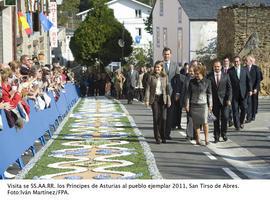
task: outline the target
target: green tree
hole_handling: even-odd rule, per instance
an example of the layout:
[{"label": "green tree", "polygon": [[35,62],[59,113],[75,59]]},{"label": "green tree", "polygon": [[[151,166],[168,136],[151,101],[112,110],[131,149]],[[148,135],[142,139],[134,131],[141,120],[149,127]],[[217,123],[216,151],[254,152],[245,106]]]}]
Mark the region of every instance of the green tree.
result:
[{"label": "green tree", "polygon": [[129,63],[133,64],[137,67],[146,66],[151,66],[153,61],[152,56],[153,56],[152,53],[151,47],[152,49],[151,42],[149,45],[149,49],[142,48],[138,47],[139,48],[134,48],[133,52],[132,53],[127,59],[127,63]]},{"label": "green tree", "polygon": [[80,0],[63,0],[63,1],[62,5],[58,6],[58,24],[64,26],[68,23],[69,20],[74,20],[70,18],[74,18],[76,13],[79,11]]},{"label": "green tree", "polygon": [[124,28],[122,24],[117,21],[114,17],[113,12],[105,4],[106,0],[93,0],[92,2],[93,6],[87,16],[85,20],[80,24],[79,28],[75,31],[74,36],[71,41],[70,47],[75,58],[79,62],[89,64],[93,64],[96,58],[99,58],[102,62],[105,65],[114,60],[119,60],[122,56],[122,51],[120,46],[118,46],[118,41],[122,36],[124,31],[124,39],[125,43],[123,56],[127,56],[131,53],[132,49],[131,45],[132,43],[132,39],[129,33]]},{"label": "green tree", "polygon": [[153,28],[152,21],[152,14],[150,14],[148,18],[145,20],[144,21],[146,33],[147,32],[151,34],[153,34],[153,30],[152,26]]},{"label": "green tree", "polygon": [[206,65],[208,69],[211,69],[212,63],[213,65],[212,61],[217,55],[217,37],[210,39],[208,45],[197,51],[196,50],[197,60],[198,60]]}]

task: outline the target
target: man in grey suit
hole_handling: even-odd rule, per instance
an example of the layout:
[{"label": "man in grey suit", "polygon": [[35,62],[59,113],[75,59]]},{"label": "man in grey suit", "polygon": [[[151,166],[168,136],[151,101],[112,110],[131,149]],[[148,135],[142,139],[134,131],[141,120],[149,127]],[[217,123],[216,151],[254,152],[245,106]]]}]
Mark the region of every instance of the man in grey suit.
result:
[{"label": "man in grey suit", "polygon": [[[179,70],[177,63],[173,62],[170,60],[172,55],[171,50],[170,48],[166,47],[163,50],[163,54],[164,70],[166,73],[168,77],[169,87],[169,92],[171,99],[172,104],[173,104],[172,93],[173,89],[172,88],[171,81],[175,75],[180,73]],[[167,110],[167,119],[166,124],[165,135],[166,139],[170,140],[171,139],[170,135],[172,126],[172,119],[174,111],[173,110],[175,106],[173,105],[171,105]]]},{"label": "man in grey suit", "polygon": [[134,70],[134,65],[129,65],[130,69],[128,73],[127,74],[126,80],[127,86],[126,84],[127,88],[127,94],[128,104],[132,104],[133,99],[134,97],[135,89],[138,85],[139,74],[138,71]]}]

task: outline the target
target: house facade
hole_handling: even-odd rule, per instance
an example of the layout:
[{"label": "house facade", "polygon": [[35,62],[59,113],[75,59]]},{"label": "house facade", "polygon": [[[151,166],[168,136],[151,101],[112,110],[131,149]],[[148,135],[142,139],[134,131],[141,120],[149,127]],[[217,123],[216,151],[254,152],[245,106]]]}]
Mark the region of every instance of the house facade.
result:
[{"label": "house facade", "polygon": [[13,32],[14,32],[14,23],[15,25],[14,16],[14,7],[12,6],[4,6],[4,0],[0,0],[0,63],[7,63],[13,60],[14,58],[15,52],[14,40],[15,40]]},{"label": "house facade", "polygon": [[187,8],[186,4],[180,0],[157,0],[154,6],[152,15],[153,17],[153,56],[154,60],[162,59],[162,51],[164,47],[168,47],[172,49],[172,60],[180,64],[181,65],[194,59],[197,57],[196,51],[197,51],[207,46],[211,40],[215,39],[217,34],[217,24],[215,19],[209,18],[198,17],[193,15]]},{"label": "house facade", "polygon": [[[133,39],[133,40],[134,47],[149,47],[149,42],[153,41],[152,40],[152,35],[146,32],[145,29],[144,20],[146,20],[149,16],[151,12],[152,7],[150,6],[135,0],[114,0],[107,3],[108,7],[114,11],[114,15],[117,20],[121,23],[124,24],[125,28],[129,31]],[[80,16],[83,22],[90,10],[91,9],[84,11],[77,14],[77,16]]]},{"label": "house facade", "polygon": [[[218,10],[224,6],[230,6],[228,5],[247,3],[245,0],[157,0],[152,10],[153,24],[153,57],[154,61],[162,59],[162,49],[166,46],[172,49],[172,60],[182,65],[183,64],[199,57],[197,52],[208,47],[212,44],[216,44],[217,32],[217,16]],[[270,0],[249,0],[247,4],[256,5],[262,3],[268,4]]]}]

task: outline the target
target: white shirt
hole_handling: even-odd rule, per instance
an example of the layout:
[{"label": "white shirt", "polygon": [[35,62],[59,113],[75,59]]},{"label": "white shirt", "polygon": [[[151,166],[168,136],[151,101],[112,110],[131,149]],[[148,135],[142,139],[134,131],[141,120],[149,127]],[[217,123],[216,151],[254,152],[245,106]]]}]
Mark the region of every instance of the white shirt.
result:
[{"label": "white shirt", "polygon": [[162,90],[160,77],[157,79],[156,90],[155,94],[157,95],[161,95],[162,94]]},{"label": "white shirt", "polygon": [[[219,83],[221,79],[221,72],[218,73],[214,72],[215,78],[216,83]],[[216,79],[219,78],[219,80]]]}]

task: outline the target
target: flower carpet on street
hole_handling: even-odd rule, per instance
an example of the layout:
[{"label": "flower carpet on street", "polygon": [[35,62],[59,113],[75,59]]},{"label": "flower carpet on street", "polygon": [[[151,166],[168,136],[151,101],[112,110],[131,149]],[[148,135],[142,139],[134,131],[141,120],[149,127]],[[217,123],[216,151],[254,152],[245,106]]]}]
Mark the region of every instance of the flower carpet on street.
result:
[{"label": "flower carpet on street", "polygon": [[135,134],[134,129],[129,120],[126,113],[122,110],[120,105],[115,101],[102,97],[97,98],[84,98],[81,101],[70,115],[68,120],[61,132],[54,140],[51,146],[45,152],[26,176],[27,179],[71,179],[75,180],[82,179],[151,179],[148,165],[146,161],[145,154],[139,140],[142,138]]}]

